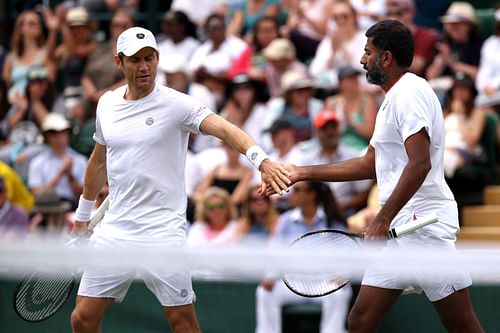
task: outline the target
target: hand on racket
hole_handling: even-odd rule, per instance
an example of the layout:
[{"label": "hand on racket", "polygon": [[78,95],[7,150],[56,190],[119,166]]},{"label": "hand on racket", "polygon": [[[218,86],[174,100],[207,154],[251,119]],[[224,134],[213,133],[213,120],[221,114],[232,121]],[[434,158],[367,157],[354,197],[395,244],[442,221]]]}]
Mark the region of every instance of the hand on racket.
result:
[{"label": "hand on racket", "polygon": [[[65,303],[70,295],[75,283],[75,277],[73,273],[67,272],[55,272],[42,269],[38,269],[30,273],[17,284],[13,297],[13,303],[14,309],[18,316],[29,322],[37,322],[45,320],[49,318],[57,312]],[[107,197],[93,215],[88,224],[84,224],[91,230],[99,223],[108,207],[109,201]],[[64,246],[72,246],[81,239],[78,235],[69,241]]]},{"label": "hand on racket", "polygon": [[[349,272],[333,272],[328,273],[316,273],[312,274],[300,273],[286,273],[281,276],[285,284],[292,292],[305,297],[317,297],[327,295],[340,289],[348,283]],[[292,242],[290,248],[299,250],[304,249],[310,250],[315,249],[323,251],[329,251],[341,248],[344,249],[355,249],[359,247],[364,236],[360,234],[355,234],[339,230],[326,229],[310,232],[302,235]],[[418,229],[427,225],[439,221],[435,215],[431,215],[417,219],[408,223],[391,229],[388,236],[390,238],[396,238],[401,237],[413,232]]]}]

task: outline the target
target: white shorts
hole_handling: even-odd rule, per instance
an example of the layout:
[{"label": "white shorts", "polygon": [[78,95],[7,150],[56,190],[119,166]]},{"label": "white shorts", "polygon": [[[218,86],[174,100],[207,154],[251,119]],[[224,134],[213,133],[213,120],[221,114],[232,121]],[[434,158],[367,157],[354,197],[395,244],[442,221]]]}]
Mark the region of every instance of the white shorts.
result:
[{"label": "white shorts", "polygon": [[[363,278],[362,284],[381,288],[403,290],[403,294],[410,293],[419,293],[423,291],[431,302],[439,301],[455,292],[470,286],[472,283],[470,275],[456,267],[449,267],[444,274],[433,274],[432,279],[428,276],[428,272],[420,274],[417,273],[405,274],[396,270],[390,271],[382,269],[371,269],[366,271]],[[406,248],[404,247],[418,250],[419,247],[427,251],[434,249],[440,253],[447,250],[451,254],[456,253],[455,240],[446,238],[436,238],[425,227],[401,238],[388,240],[386,245],[382,251],[397,251]]]},{"label": "white shorts", "polygon": [[[174,271],[170,270],[157,270],[153,271],[144,269],[137,272],[132,272],[121,269],[111,268],[85,268],[79,287],[78,295],[83,296],[101,298],[111,298],[118,303],[122,302],[133,280],[138,278],[143,280],[148,288],[156,297],[163,306],[177,306],[195,303],[196,297],[192,287],[191,274],[187,269],[178,268]],[[121,248],[130,248],[130,246],[138,246],[137,242],[126,241],[93,235],[89,242],[92,247],[98,249],[110,249],[117,250]],[[173,243],[169,242],[168,246],[179,245],[179,242]]]}]

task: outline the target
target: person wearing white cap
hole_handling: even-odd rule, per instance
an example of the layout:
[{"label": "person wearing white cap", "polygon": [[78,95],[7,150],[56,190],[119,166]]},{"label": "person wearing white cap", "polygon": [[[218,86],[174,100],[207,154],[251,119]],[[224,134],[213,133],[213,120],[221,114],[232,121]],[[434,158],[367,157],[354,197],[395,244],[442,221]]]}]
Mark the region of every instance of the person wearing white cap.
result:
[{"label": "person wearing white cap", "polygon": [[50,189],[54,189],[59,196],[65,200],[71,202],[74,208],[82,191],[84,174],[87,161],[86,157],[69,147],[71,123],[60,113],[50,112],[43,120],[41,127],[44,137],[49,149],[37,155],[29,164],[28,183],[30,189],[35,196],[44,191]]},{"label": "person wearing white cap", "polygon": [[[284,166],[269,159],[262,149],[244,132],[213,112],[193,98],[156,82],[159,53],[155,38],[149,30],[139,27],[132,27],[123,32],[117,39],[115,63],[123,71],[127,84],[103,95],[99,100],[96,113],[95,147],[87,165],[83,190],[75,216],[74,235],[84,236],[95,200],[106,180],[109,184],[109,209],[90,237],[90,245],[97,248],[172,247],[183,247],[186,243],[186,217],[185,164],[189,133],[214,135],[247,157],[254,167],[261,171],[263,188],[270,186],[280,193],[287,189],[289,175]],[[107,308],[114,302],[120,302],[125,296],[135,273],[101,268],[87,268],[83,274],[74,311],[71,318],[73,333],[97,332]],[[200,332],[194,309],[195,295],[192,286],[190,273],[185,267],[175,271],[142,271],[138,273],[160,302],[174,332]]]},{"label": "person wearing white cap", "polygon": [[[438,98],[427,81],[409,71],[413,56],[414,45],[411,31],[398,20],[381,20],[365,32],[367,40],[360,62],[365,69],[368,82],[380,86],[386,94],[377,115],[374,132],[366,152],[362,157],[335,163],[300,167],[289,165],[292,184],[307,180],[326,181],[340,181],[376,179],[381,208],[364,231],[365,242],[378,241],[386,254],[417,252],[429,248],[441,253],[456,254],[456,235],[460,230],[457,203],[445,179],[443,169],[445,135],[443,113]],[[467,271],[459,267],[451,267],[445,272],[431,277],[424,273],[406,274],[396,270],[372,267],[365,270],[359,293],[348,317],[348,329],[350,333],[377,332],[384,316],[403,294],[423,292],[436,310],[445,329],[450,332],[484,333],[475,312],[469,294],[469,286],[473,283]],[[401,238],[388,239],[389,229],[430,214],[436,214],[438,221]]]}]

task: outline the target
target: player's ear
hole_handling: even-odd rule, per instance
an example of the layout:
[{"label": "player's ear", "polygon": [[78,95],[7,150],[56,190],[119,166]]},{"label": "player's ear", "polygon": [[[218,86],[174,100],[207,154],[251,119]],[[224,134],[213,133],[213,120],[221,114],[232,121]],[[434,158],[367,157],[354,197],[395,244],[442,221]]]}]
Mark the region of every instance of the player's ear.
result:
[{"label": "player's ear", "polygon": [[116,65],[116,66],[121,67],[123,65],[122,60],[123,62],[123,57],[121,55],[115,54],[114,57],[114,61]]},{"label": "player's ear", "polygon": [[382,54],[381,59],[381,63],[383,67],[389,67],[392,63],[394,60],[393,54],[389,51],[384,51]]}]

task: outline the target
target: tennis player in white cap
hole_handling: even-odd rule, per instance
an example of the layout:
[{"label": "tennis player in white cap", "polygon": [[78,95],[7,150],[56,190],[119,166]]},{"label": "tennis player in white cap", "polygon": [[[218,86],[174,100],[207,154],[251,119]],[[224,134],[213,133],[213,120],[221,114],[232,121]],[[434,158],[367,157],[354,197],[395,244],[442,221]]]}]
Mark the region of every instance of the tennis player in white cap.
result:
[{"label": "tennis player in white cap", "polygon": [[[155,38],[150,31],[139,27],[132,27],[121,34],[117,40],[115,63],[124,73],[127,84],[103,95],[98,102],[96,119],[95,148],[88,162],[82,195],[76,212],[74,234],[83,234],[86,230],[94,201],[105,181],[109,182],[110,208],[91,236],[90,244],[96,248],[105,249],[158,246],[184,246],[186,237],[186,221],[185,214],[187,201],[184,182],[185,163],[189,133],[213,135],[247,156],[251,163],[262,173],[262,186],[272,186],[278,193],[288,188],[288,171],[280,164],[270,160],[253,139],[240,129],[214,113],[195,99],[164,86],[155,83],[159,55]],[[113,269],[99,269],[87,268],[83,274],[74,311],[71,320],[73,332],[97,332],[106,311],[113,302],[121,302],[136,273]],[[173,332],[200,332],[193,305],[195,299],[189,271],[183,270],[168,272],[145,270],[138,274],[161,303]]]}]

